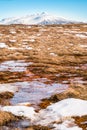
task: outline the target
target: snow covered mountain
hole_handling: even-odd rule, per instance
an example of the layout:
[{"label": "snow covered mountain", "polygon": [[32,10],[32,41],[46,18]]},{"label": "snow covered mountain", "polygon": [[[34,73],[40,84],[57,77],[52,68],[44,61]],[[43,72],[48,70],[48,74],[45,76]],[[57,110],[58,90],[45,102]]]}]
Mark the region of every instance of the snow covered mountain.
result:
[{"label": "snow covered mountain", "polygon": [[38,14],[28,15],[26,16],[17,18],[15,17],[3,19],[0,21],[0,24],[7,24],[5,25],[14,24],[22,24],[31,25],[35,25],[42,24],[40,25],[53,24],[64,24],[72,22],[70,21],[60,17],[56,17],[43,12],[44,13]]}]

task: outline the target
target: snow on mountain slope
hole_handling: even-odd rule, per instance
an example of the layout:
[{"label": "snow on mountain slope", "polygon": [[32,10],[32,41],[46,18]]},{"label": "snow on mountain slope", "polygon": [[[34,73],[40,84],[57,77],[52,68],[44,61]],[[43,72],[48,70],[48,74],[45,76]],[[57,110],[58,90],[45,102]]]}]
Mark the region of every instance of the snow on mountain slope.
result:
[{"label": "snow on mountain slope", "polygon": [[44,13],[39,14],[29,15],[22,17],[17,18],[15,17],[3,19],[0,21],[0,24],[8,24],[6,25],[11,24],[24,24],[33,25],[42,24],[40,25],[49,24],[61,24],[70,23],[70,21],[66,20],[66,19],[54,16],[48,14],[43,12]]}]

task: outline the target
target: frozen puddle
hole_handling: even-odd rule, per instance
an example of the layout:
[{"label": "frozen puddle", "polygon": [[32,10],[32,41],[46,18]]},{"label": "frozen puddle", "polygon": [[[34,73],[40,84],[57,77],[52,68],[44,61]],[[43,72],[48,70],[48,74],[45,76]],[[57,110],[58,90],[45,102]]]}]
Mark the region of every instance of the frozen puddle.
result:
[{"label": "frozen puddle", "polygon": [[16,61],[12,60],[14,61],[6,61],[0,64],[0,71],[4,71],[17,72],[21,72],[26,71],[26,67],[32,64],[32,62],[28,62],[26,63],[25,61],[21,60]]},{"label": "frozen puddle", "polygon": [[37,104],[41,101],[40,100],[48,97],[54,94],[62,92],[66,89],[67,89],[68,86],[63,84],[54,83],[50,84],[45,84],[42,79],[40,82],[40,80],[38,81],[22,82],[18,82],[14,83],[14,85],[19,87],[19,91],[16,93],[15,94],[11,101],[12,104],[16,104],[26,102],[30,102],[31,104],[34,103],[32,104]]}]

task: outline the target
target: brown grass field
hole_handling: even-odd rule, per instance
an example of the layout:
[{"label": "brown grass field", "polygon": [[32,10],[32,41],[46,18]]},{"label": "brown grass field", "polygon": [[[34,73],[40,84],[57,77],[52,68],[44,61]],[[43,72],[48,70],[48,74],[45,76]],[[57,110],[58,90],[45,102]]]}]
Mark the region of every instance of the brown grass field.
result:
[{"label": "brown grass field", "polygon": [[[20,25],[0,25],[0,44],[4,44],[6,45],[3,47],[0,46],[0,84],[6,83],[11,83],[27,81],[31,81],[40,78],[47,78],[46,84],[57,83],[65,84],[69,86],[68,87],[64,92],[58,94],[58,93],[52,95],[48,98],[44,97],[37,106],[41,109],[46,108],[51,103],[53,103],[61,100],[67,98],[79,98],[85,100],[87,100],[87,24],[69,24],[67,25],[52,25],[44,26],[36,25],[38,26]],[[5,71],[4,71],[3,67],[3,63],[9,61],[25,61],[25,63],[33,62],[29,65],[25,65],[26,69],[23,71],[13,71],[11,70],[15,68],[7,67]],[[15,95],[14,93],[10,92],[0,92],[0,105],[11,105],[10,99]],[[6,112],[4,117],[4,112],[0,112],[0,124],[1,126],[5,124],[10,121],[16,120],[16,117]],[[85,125],[81,125],[81,121],[85,120],[87,122],[87,115],[84,117],[74,117],[75,119],[75,123],[79,126],[85,130],[87,129],[87,123]],[[34,127],[22,129],[25,130],[49,130],[49,128],[47,127],[36,126],[32,126]],[[19,128],[16,128],[18,129],[13,128],[13,130],[23,130]],[[3,126],[0,130],[4,130]],[[28,75],[33,75],[31,76],[26,76]]]}]

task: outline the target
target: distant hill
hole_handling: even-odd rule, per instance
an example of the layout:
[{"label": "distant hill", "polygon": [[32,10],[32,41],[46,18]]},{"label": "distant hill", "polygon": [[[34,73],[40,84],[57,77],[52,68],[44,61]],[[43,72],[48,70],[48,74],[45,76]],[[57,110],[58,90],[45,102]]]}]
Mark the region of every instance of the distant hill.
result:
[{"label": "distant hill", "polygon": [[14,24],[19,24],[34,25],[42,25],[57,24],[61,24],[72,23],[72,21],[59,17],[53,16],[48,14],[44,12],[40,14],[37,14],[29,15],[17,18],[18,17],[6,18],[1,20],[0,23],[1,24],[7,25]]}]

